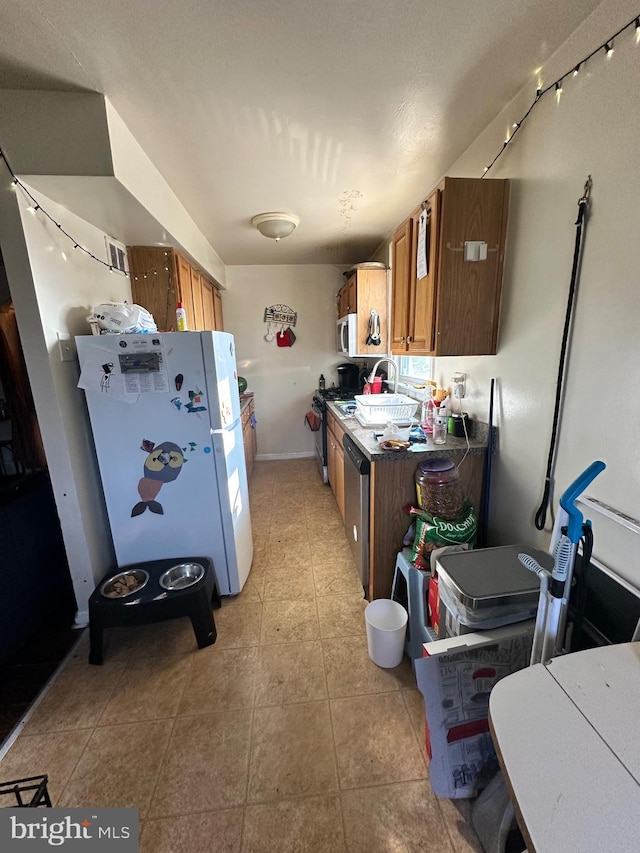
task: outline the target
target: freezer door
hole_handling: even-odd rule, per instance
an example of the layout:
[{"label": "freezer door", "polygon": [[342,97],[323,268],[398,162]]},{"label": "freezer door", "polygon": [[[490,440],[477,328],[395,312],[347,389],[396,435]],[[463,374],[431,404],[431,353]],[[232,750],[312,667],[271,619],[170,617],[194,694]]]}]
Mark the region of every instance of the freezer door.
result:
[{"label": "freezer door", "polygon": [[203,357],[206,369],[207,385],[212,429],[229,429],[240,419],[240,406],[234,338],[232,334],[221,332],[202,332],[201,336]]}]

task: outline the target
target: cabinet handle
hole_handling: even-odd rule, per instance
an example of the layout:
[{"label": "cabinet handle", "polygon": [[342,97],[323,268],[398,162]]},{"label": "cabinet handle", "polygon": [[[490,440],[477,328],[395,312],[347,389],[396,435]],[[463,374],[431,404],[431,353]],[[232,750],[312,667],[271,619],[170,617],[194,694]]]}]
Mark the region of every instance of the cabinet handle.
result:
[{"label": "cabinet handle", "polygon": [[400,339],[400,343],[403,344],[405,343],[405,338],[403,335]]},{"label": "cabinet handle", "polygon": [[407,340],[406,338],[407,343],[411,343],[413,340],[412,336],[407,336]]}]

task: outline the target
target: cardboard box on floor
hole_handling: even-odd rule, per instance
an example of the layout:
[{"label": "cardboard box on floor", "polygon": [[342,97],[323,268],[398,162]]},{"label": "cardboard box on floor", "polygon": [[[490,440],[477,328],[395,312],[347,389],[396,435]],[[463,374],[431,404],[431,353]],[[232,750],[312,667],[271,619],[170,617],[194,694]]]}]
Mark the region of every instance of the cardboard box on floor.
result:
[{"label": "cardboard box on floor", "polygon": [[430,761],[430,783],[435,794],[443,798],[473,798],[486,785],[499,769],[488,723],[490,690],[498,680],[529,665],[534,627],[534,619],[495,629],[462,635],[423,644],[423,658],[414,661],[418,686],[424,698],[426,719],[426,746]]}]

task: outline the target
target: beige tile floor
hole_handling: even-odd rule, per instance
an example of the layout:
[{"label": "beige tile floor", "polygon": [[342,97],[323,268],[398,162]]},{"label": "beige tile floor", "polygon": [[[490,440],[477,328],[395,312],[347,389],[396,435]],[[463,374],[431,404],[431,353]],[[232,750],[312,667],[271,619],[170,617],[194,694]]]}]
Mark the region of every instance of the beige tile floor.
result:
[{"label": "beige tile floor", "polygon": [[347,853],[465,853],[482,850],[466,819],[469,804],[436,799],[430,788],[424,744],[423,706],[408,659],[393,671],[377,668],[368,657],[363,613],[365,604],[333,495],[319,480],[313,459],[257,463],[250,485],[255,551],[252,573],[242,593],[215,612],[218,640],[214,646],[198,651],[188,619],[129,629],[113,629],[107,642],[104,667],[87,664],[87,638],[83,638],[71,659],[35,711],[0,766],[0,780],[47,772],[54,806],[136,806],[141,811],[141,850],[147,853]]}]

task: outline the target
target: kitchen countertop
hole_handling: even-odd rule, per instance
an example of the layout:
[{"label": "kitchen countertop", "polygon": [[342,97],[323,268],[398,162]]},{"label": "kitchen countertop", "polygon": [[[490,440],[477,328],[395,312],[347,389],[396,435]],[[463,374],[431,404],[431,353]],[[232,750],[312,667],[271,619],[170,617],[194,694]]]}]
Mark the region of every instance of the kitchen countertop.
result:
[{"label": "kitchen countertop", "polygon": [[[431,455],[442,457],[461,457],[467,450],[466,438],[457,438],[447,434],[446,444],[435,446],[428,436],[427,443],[414,443],[407,451],[386,451],[380,448],[379,443],[381,439],[374,437],[374,431],[383,432],[385,428],[381,426],[374,426],[363,427],[355,417],[345,415],[339,407],[340,401],[326,401],[327,408],[340,422],[345,430],[363,452],[369,460],[377,462],[411,458],[423,459]],[[479,421],[469,420],[470,431],[469,454],[480,455],[486,452],[488,436],[488,425]]]}]

